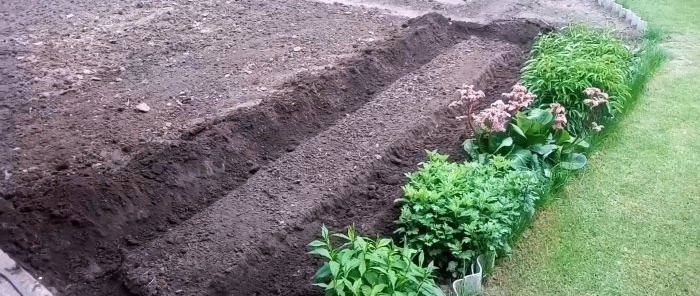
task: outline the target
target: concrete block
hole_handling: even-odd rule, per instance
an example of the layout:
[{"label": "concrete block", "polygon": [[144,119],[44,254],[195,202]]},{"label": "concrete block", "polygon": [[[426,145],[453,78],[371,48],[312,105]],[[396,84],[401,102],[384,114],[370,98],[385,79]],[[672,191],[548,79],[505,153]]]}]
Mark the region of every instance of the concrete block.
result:
[{"label": "concrete block", "polygon": [[645,21],[640,19],[640,20],[637,26],[636,25],[637,30],[642,31],[640,32],[645,32],[648,28],[648,23]]},{"label": "concrete block", "polygon": [[5,296],[13,296],[17,295],[22,296],[52,296],[53,294],[27,272],[5,253],[0,249],[0,274],[3,274],[0,278],[0,295]]},{"label": "concrete block", "polygon": [[610,8],[614,3],[614,1],[612,0],[603,0],[601,5],[606,9],[610,9]]},{"label": "concrete block", "polygon": [[622,18],[624,18],[629,11],[629,10],[625,8],[621,8],[619,12],[618,11],[618,16]]},{"label": "concrete block", "polygon": [[613,4],[611,8],[611,12],[614,14],[618,14],[619,12],[622,8],[623,7],[619,4],[615,3],[616,4]]}]

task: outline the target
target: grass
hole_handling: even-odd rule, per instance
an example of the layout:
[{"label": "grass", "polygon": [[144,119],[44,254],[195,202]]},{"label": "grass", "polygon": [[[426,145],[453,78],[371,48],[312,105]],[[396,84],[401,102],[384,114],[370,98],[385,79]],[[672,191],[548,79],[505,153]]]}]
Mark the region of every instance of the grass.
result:
[{"label": "grass", "polygon": [[[700,295],[700,131],[700,65],[696,64],[700,59],[700,22],[695,21],[700,10],[700,1],[692,0],[629,0],[626,5],[665,31],[668,37],[661,45],[672,57],[654,77],[639,77],[639,94],[643,90],[642,85],[650,78],[647,91],[607,138],[590,158],[589,169],[573,178],[563,191],[560,198],[543,209],[531,229],[525,233],[512,257],[499,264],[488,288],[489,295]],[[661,52],[650,52],[654,62]],[[653,34],[658,41],[661,35],[656,29]]]}]

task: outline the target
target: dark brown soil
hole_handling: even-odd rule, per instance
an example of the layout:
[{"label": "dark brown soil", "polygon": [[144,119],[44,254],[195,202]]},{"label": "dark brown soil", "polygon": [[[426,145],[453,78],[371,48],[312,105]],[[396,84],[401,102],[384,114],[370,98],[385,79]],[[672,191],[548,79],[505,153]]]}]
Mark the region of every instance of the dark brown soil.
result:
[{"label": "dark brown soil", "polygon": [[446,106],[453,97],[455,86],[469,81],[483,88],[497,88],[499,93],[514,85],[527,45],[540,29],[532,24],[518,23],[523,31],[513,31],[513,22],[478,28],[462,23],[450,24],[444,17],[428,16],[411,23],[411,29],[401,43],[413,48],[416,36],[430,37],[432,44],[440,44],[447,40],[459,41],[474,37],[447,52],[419,70],[399,79],[371,101],[330,128],[279,158],[268,168],[249,178],[246,183],[178,227],[129,254],[125,266],[126,283],[132,292],[141,295],[170,295],[174,293],[189,295],[210,295],[215,292],[224,295],[313,295],[309,281],[315,264],[305,256],[306,244],[317,234],[321,221],[340,226],[356,223],[370,234],[387,232],[394,217],[390,204],[394,200],[403,181],[402,174],[422,160],[426,148],[443,148],[453,152],[458,149],[460,135],[465,135],[463,126],[456,122]]},{"label": "dark brown soil", "polygon": [[[409,22],[403,29],[398,23],[383,41],[374,42],[351,56],[336,61],[324,68],[298,74],[275,87],[273,93],[246,100],[227,115],[213,118],[154,142],[112,143],[122,147],[99,157],[106,169],[97,166],[95,161],[70,158],[52,145],[39,147],[38,159],[52,168],[42,167],[3,184],[0,203],[0,247],[49,280],[49,284],[70,295],[123,295],[120,270],[129,276],[137,255],[123,271],[124,253],[135,254],[161,233],[173,236],[172,229],[261,172],[272,172],[279,168],[279,158],[294,153],[298,147],[374,99],[401,77],[423,65],[459,42],[475,36],[488,40],[511,42],[522,51],[540,29],[536,24],[514,21],[485,26],[463,23],[450,23],[442,17],[433,15]],[[358,177],[349,189],[327,197],[328,201],[318,205],[312,197],[304,211],[311,209],[314,214],[280,213],[263,208],[256,212],[239,212],[241,221],[279,223],[278,217],[291,216],[295,222],[279,229],[261,229],[260,234],[281,238],[267,247],[259,245],[262,235],[232,231],[231,239],[238,241],[250,240],[238,253],[249,258],[250,269],[218,270],[189,275],[188,281],[224,275],[224,279],[212,282],[214,289],[225,295],[281,294],[302,295],[310,293],[304,280],[313,268],[312,262],[301,258],[307,240],[313,238],[322,222],[339,227],[355,222],[369,233],[385,233],[393,218],[390,201],[398,195],[401,173],[413,168],[422,157],[424,148],[437,147],[455,149],[460,128],[452,121],[444,129],[422,128],[412,131],[413,137],[392,141],[391,153],[383,152],[375,168],[347,174]],[[24,108],[36,103],[23,101],[34,90],[18,87],[32,73],[17,69],[16,48],[2,53],[3,73],[3,101],[0,108],[1,149],[14,153],[0,153],[0,160],[22,166],[15,149],[17,137],[13,118],[28,116]],[[499,92],[514,82],[521,53],[509,58],[512,63],[492,73],[503,78],[479,80],[486,87]],[[287,258],[278,268],[300,267],[299,273],[288,273],[289,279],[273,284],[268,264],[276,258]],[[159,294],[143,286],[140,278],[131,276],[126,282],[133,291],[143,294]],[[298,172],[279,171],[274,173],[283,184],[315,176],[297,176]],[[442,126],[452,117],[444,113],[431,119]],[[128,118],[136,116],[131,110],[113,106],[104,110],[129,113]],[[445,80],[440,91],[445,97],[450,90]],[[318,194],[323,182],[310,186]],[[68,131],[74,125],[69,121],[62,121]],[[55,133],[50,140],[59,140],[62,133]],[[283,205],[289,200],[281,199],[275,203]],[[169,251],[185,242],[177,241]],[[241,225],[244,229],[258,224]],[[85,116],[80,128],[85,127]]]},{"label": "dark brown soil", "polygon": [[[389,149],[386,160],[375,162],[370,169],[346,188],[331,196],[332,199],[319,206],[299,224],[287,227],[284,232],[273,234],[270,240],[277,239],[279,244],[262,243],[257,251],[247,255],[243,267],[231,270],[212,283],[210,295],[323,295],[322,290],[312,286],[311,278],[322,261],[312,258],[306,254],[309,250],[306,243],[318,238],[321,225],[325,225],[334,230],[342,231],[349,225],[355,225],[363,234],[371,237],[375,235],[392,236],[395,229],[394,222],[398,217],[399,209],[394,201],[402,196],[401,189],[405,181],[405,173],[415,170],[419,162],[425,161],[425,150],[436,150],[451,155],[453,160],[463,159],[463,152],[459,144],[466,139],[464,123],[455,120],[452,110],[442,109],[434,114],[432,119],[433,127],[414,130],[408,133],[409,137],[404,139]],[[518,72],[523,58],[522,53],[507,57],[507,62],[495,67],[490,78],[476,87],[484,87],[488,97],[482,106],[500,98],[501,93],[509,91],[519,78]]]}]

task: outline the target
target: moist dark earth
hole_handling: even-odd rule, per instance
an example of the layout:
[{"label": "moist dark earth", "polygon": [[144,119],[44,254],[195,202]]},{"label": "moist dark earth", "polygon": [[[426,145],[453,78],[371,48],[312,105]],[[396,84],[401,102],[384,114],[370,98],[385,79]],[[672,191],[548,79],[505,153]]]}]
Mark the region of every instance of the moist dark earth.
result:
[{"label": "moist dark earth", "polygon": [[[2,1],[0,60],[0,247],[60,295],[317,295],[309,280],[318,263],[305,255],[307,242],[314,238],[323,223],[337,230],[355,223],[366,235],[391,235],[404,172],[414,170],[430,148],[461,158],[459,144],[469,133],[446,106],[454,98],[455,88],[463,83],[475,84],[489,94],[484,106],[514,85],[529,45],[539,32],[551,29],[552,18],[566,24],[568,20],[558,15],[582,15],[604,23],[606,16],[580,10],[587,5],[576,1],[556,1],[556,8],[536,1],[526,5],[513,1],[455,3],[451,1],[406,1],[392,5],[379,1],[343,4],[285,0],[277,1],[130,1],[25,3]],[[408,20],[406,13],[448,10],[474,22],[457,21],[435,14]],[[213,248],[220,248],[231,257],[202,267]],[[539,10],[547,21],[512,19]],[[325,165],[335,180],[313,175],[315,166]],[[214,221],[212,211],[233,208],[229,218]],[[191,261],[173,262],[169,253]],[[136,109],[141,102],[149,106],[147,113]],[[354,128],[353,123],[371,123],[376,125]],[[367,139],[382,140],[373,147]],[[353,150],[370,153],[352,155]]]}]

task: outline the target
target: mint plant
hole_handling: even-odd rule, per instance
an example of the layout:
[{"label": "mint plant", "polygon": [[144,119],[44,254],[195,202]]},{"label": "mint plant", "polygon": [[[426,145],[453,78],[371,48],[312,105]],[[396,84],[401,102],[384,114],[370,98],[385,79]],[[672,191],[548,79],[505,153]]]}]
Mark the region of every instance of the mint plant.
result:
[{"label": "mint plant", "polygon": [[[443,296],[442,291],[438,288],[433,279],[433,272],[435,268],[431,262],[424,266],[425,260],[423,252],[406,247],[397,247],[391,239],[379,238],[373,240],[357,235],[354,227],[349,227],[347,234],[338,233],[330,234],[327,228],[323,225],[321,235],[323,239],[314,241],[309,244],[312,249],[309,254],[322,257],[327,260],[314,276],[315,285],[325,289],[325,295],[382,296],[386,295],[407,296]],[[342,244],[336,248],[333,243],[333,237],[341,240]]]},{"label": "mint plant", "polygon": [[510,162],[503,157],[495,157],[483,164],[474,162],[456,163],[448,161],[448,156],[439,154],[435,151],[428,151],[428,162],[423,163],[418,171],[408,174],[409,182],[403,187],[404,195],[400,217],[397,223],[401,226],[395,231],[404,236],[405,242],[409,247],[424,251],[443,272],[447,272],[457,278],[479,254],[495,252],[499,255],[509,254],[511,250],[510,242],[516,228],[533,215],[537,196],[538,182],[532,172],[512,170]]}]

